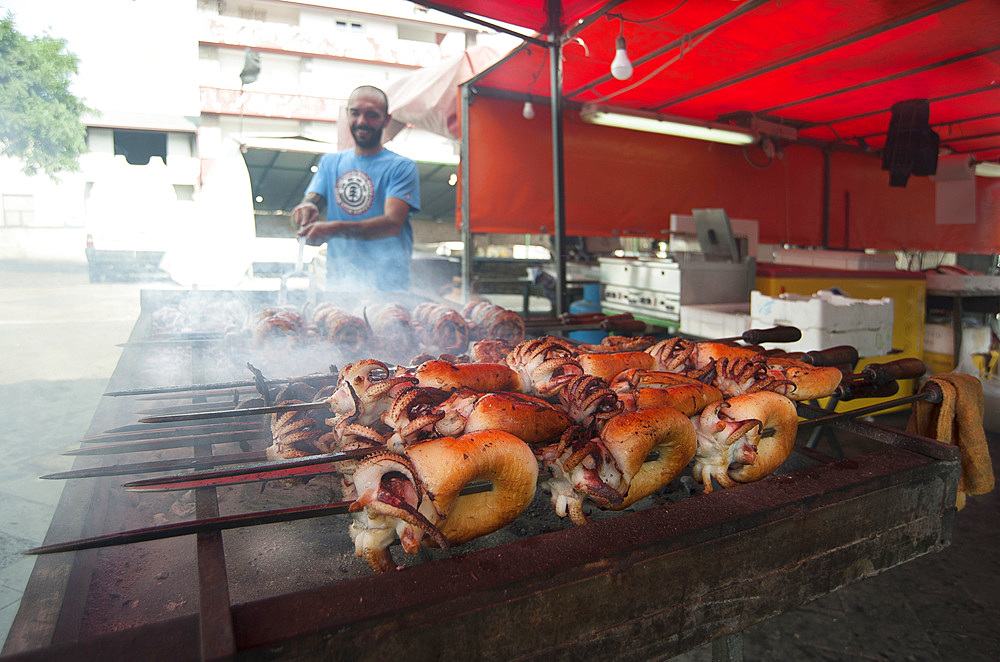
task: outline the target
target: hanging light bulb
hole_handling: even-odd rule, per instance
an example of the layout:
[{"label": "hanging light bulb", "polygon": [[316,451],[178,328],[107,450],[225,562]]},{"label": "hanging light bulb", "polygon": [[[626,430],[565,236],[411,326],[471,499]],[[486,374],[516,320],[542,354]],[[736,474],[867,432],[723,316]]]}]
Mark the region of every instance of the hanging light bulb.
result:
[{"label": "hanging light bulb", "polygon": [[532,120],[535,116],[535,111],[532,103],[529,97],[529,99],[525,101],[522,111],[522,116],[527,120]]},{"label": "hanging light bulb", "polygon": [[611,63],[610,69],[613,77],[619,80],[626,80],[631,77],[633,71],[633,67],[626,51],[626,43],[623,33],[624,27],[624,23],[622,22],[620,34],[616,40],[616,48],[615,55]]}]

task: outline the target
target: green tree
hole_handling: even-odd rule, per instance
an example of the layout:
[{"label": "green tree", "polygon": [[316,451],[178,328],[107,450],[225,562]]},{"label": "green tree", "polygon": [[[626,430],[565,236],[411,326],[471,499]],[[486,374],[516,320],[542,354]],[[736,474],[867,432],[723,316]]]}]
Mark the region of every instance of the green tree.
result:
[{"label": "green tree", "polygon": [[86,151],[86,126],[80,121],[81,114],[91,111],[83,102],[69,92],[71,77],[78,73],[78,57],[64,49],[67,41],[47,36],[28,38],[17,31],[12,14],[8,12],[0,21],[0,153],[23,161],[23,172],[32,176],[42,171],[54,178],[57,172],[79,170],[79,156]]}]

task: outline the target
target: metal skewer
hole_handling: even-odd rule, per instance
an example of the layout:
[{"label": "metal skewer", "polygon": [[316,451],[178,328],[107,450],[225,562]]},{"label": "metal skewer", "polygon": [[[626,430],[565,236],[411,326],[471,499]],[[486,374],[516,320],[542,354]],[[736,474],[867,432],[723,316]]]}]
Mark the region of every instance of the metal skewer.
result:
[{"label": "metal skewer", "polygon": [[181,422],[196,420],[248,416],[256,415],[329,408],[331,404],[326,400],[314,402],[277,405],[258,407],[250,407],[237,409],[217,410],[143,417],[139,419],[139,423],[158,423]]},{"label": "metal skewer", "polygon": [[80,456],[116,454],[199,446],[208,446],[224,443],[249,441],[263,439],[263,429],[252,429],[206,435],[198,435],[134,440],[117,443],[92,446],[64,451],[61,455],[74,456]]},{"label": "metal skewer", "polygon": [[[105,396],[117,397],[122,396],[147,395],[193,391],[208,391],[250,387],[251,388],[257,385],[255,380],[243,380],[226,382],[173,386],[143,388],[105,392]],[[328,384],[336,381],[338,375],[334,372],[330,374],[321,373],[296,377],[273,379],[266,379],[268,384],[283,384],[295,382],[304,382],[308,383],[319,380]]]},{"label": "metal skewer", "polygon": [[187,437],[208,436],[235,432],[252,431],[263,432],[265,428],[260,421],[236,421],[232,422],[190,426],[179,426],[162,428],[149,425],[138,425],[131,429],[105,433],[81,439],[78,443],[85,444],[106,443],[179,437]]},{"label": "metal skewer", "polygon": [[280,460],[228,470],[209,471],[182,477],[172,476],[128,482],[122,486],[131,491],[164,491],[181,490],[274,480],[320,474],[328,471],[339,462],[354,459],[360,459],[373,454],[375,449],[366,448],[357,450],[340,452],[287,460]]},{"label": "metal skewer", "polygon": [[[242,527],[315,518],[348,513],[353,500],[332,503],[302,506],[291,508],[241,514],[136,529],[36,547],[21,552],[26,555],[38,555],[83,550],[156,540],[187,535],[207,533]],[[492,490],[492,483],[471,483],[461,490],[460,495],[468,495]]]},{"label": "metal skewer", "polygon": [[137,529],[37,547],[21,552],[26,555],[37,555],[90,549],[155,540],[173,537],[219,531],[240,527],[298,520],[347,513],[352,502],[344,501],[328,504],[313,505],[270,511],[241,514]]},{"label": "metal skewer", "polygon": [[107,476],[140,474],[164,471],[178,471],[188,469],[199,470],[217,466],[233,464],[247,464],[267,460],[267,451],[261,450],[241,453],[177,459],[163,460],[136,463],[120,464],[54,473],[40,476],[41,479],[70,479],[103,477]]},{"label": "metal skewer", "polygon": [[810,419],[799,423],[798,430],[807,429],[839,420],[851,418],[858,418],[906,404],[921,401],[933,403],[940,403],[943,399],[943,393],[935,384],[928,382],[922,391],[914,394],[875,404],[865,407]]},{"label": "metal skewer", "polygon": [[[915,394],[877,403],[866,407],[812,418],[798,423],[797,432],[841,420],[857,418],[914,402],[923,401],[933,403],[940,403],[943,398],[942,392],[935,384],[928,382],[921,391]],[[857,397],[873,397],[881,392],[898,391],[898,384],[894,382],[889,384],[872,385],[867,389],[858,391]],[[773,436],[777,431],[772,428],[764,428],[761,433],[761,437]]]}]

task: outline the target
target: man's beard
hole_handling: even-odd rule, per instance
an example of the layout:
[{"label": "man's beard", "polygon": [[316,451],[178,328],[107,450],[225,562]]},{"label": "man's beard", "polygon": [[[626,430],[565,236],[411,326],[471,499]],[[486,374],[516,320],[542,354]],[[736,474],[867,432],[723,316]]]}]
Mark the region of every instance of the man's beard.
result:
[{"label": "man's beard", "polygon": [[367,134],[367,138],[360,138],[359,133],[357,128],[352,126],[350,130],[356,144],[362,148],[367,149],[380,145],[382,134],[382,129],[369,129],[369,133]]}]

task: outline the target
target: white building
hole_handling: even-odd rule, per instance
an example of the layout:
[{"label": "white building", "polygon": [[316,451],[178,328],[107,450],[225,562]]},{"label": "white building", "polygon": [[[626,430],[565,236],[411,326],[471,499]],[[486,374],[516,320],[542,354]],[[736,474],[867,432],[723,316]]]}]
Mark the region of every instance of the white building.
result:
[{"label": "white building", "polygon": [[[487,44],[500,56],[517,42],[509,36],[483,33],[481,27],[403,0],[356,0],[297,2],[282,0],[40,0],[0,0],[0,11],[12,11],[17,29],[28,36],[44,33],[67,40],[67,49],[80,57],[80,67],[72,91],[98,112],[85,118],[89,152],[80,159],[81,171],[60,175],[57,182],[44,175],[25,177],[14,159],[0,158],[0,258],[84,261],[88,236],[96,248],[162,252],[191,250],[192,245],[230,241],[229,252],[251,252],[256,263],[277,252],[294,262],[297,247],[287,213],[299,200],[320,154],[337,149],[340,113],[352,88],[364,83],[387,88],[419,70],[457,57],[474,45]],[[422,184],[422,211],[414,217],[417,243],[457,237],[454,219],[455,195],[448,181],[458,162],[457,143],[451,138],[408,125],[387,146],[419,161]],[[259,75],[245,85],[240,78],[250,52],[260,60]],[[245,163],[249,182],[232,182],[236,160]]]}]

